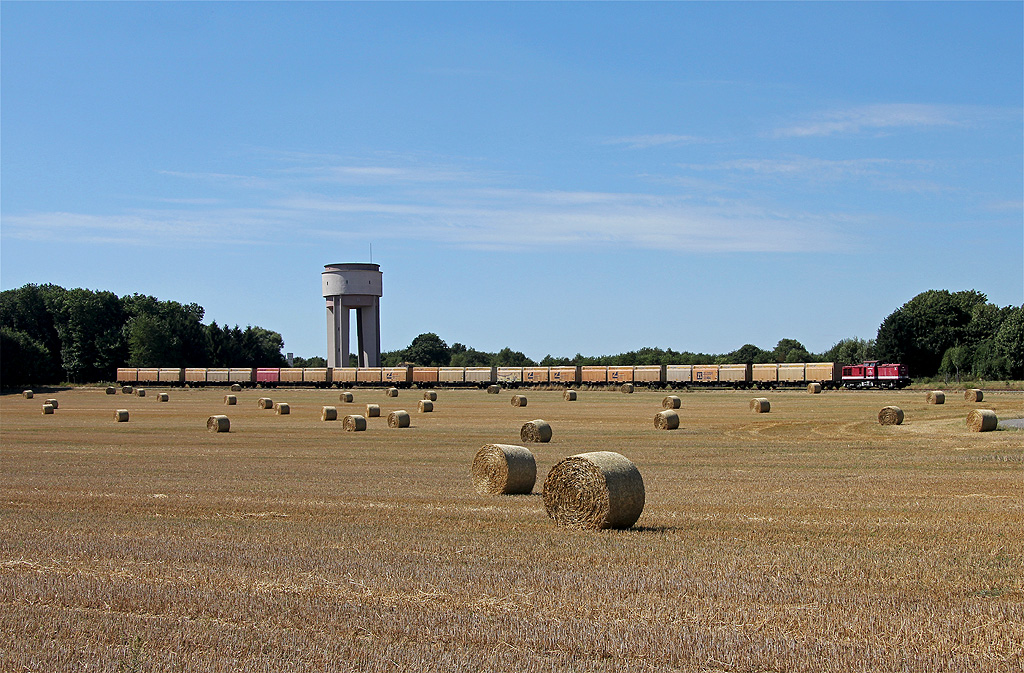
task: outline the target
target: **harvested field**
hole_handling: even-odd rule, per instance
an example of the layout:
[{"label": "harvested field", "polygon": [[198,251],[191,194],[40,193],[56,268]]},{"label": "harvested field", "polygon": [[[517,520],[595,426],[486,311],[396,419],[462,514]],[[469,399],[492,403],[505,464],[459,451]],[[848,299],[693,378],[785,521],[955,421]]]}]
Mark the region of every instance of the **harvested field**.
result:
[{"label": "harvested field", "polygon": [[[59,413],[41,417],[38,400],[0,396],[4,536],[0,536],[0,670],[349,671],[702,671],[1018,671],[1024,663],[1024,535],[1021,490],[1024,430],[969,431],[963,404],[931,405],[919,391],[836,391],[811,397],[803,390],[773,392],[771,414],[751,414],[749,391],[684,391],[685,428],[661,432],[650,422],[665,393],[640,388],[632,395],[594,390],[566,405],[561,390],[531,390],[529,411],[559,428],[551,444],[534,444],[538,476],[569,455],[610,450],[630,458],[643,475],[647,502],[634,528],[615,531],[576,531],[553,524],[540,495],[486,496],[476,493],[468,467],[483,444],[515,444],[525,411],[476,390],[444,390],[444,413],[419,415],[414,426],[395,433],[372,423],[366,432],[343,432],[338,423],[320,423],[321,409],[337,401],[337,391],[289,389],[290,416],[270,416],[248,400],[232,409],[230,433],[208,433],[202,422],[223,409],[223,389],[176,389],[169,405],[92,388],[61,391]],[[1024,417],[1024,393],[985,391],[985,405],[1003,419]],[[876,414],[889,404],[907,412],[903,425],[881,426]],[[382,389],[365,389],[359,397],[391,411]],[[117,407],[131,412],[131,423],[110,422]]]}]

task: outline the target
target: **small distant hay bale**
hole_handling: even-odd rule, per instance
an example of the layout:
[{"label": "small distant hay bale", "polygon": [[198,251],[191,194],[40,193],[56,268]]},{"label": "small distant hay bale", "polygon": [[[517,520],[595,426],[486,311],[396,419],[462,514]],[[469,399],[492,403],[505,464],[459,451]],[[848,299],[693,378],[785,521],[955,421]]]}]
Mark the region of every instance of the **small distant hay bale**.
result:
[{"label": "small distant hay bale", "polygon": [[224,396],[224,405],[237,405],[237,396],[228,394]]},{"label": "small distant hay bale", "polygon": [[165,392],[162,392],[158,394],[158,401],[161,402],[168,402],[169,400],[169,394]]},{"label": "small distant hay bale", "polygon": [[147,393],[147,391],[143,388],[140,388],[136,389],[135,394],[139,397],[145,397]]},{"label": "small distant hay bale", "polygon": [[339,401],[347,403],[351,403],[354,401],[354,397],[353,393],[349,392],[342,392],[339,396]]},{"label": "small distant hay bale", "polygon": [[290,405],[284,402],[275,404],[275,411],[277,415],[290,415]]},{"label": "small distant hay bale", "polygon": [[121,389],[122,394],[132,394],[134,391],[133,387],[128,385],[124,385]]},{"label": "small distant hay bale", "polygon": [[437,401],[437,395],[436,391],[424,391],[422,400]]},{"label": "small distant hay bale", "polygon": [[405,428],[410,427],[411,419],[410,414],[404,410],[397,410],[389,413],[387,421],[390,428]]},{"label": "small distant hay bale", "polygon": [[25,399],[33,399],[34,395],[34,391],[30,390],[24,390],[22,394],[23,395]]},{"label": "small distant hay bale", "polygon": [[230,386],[230,390],[234,392],[239,392],[243,389],[242,388],[241,384],[235,383]]},{"label": "small distant hay bale", "polygon": [[336,407],[332,406],[323,406],[321,414],[321,421],[336,421],[338,417],[338,413]]},{"label": "small distant hay bale", "polygon": [[531,494],[536,481],[537,470],[535,458],[530,450],[522,446],[499,444],[486,444],[477,452],[472,463],[471,472],[475,490],[481,495],[502,494]]},{"label": "small distant hay bale", "polygon": [[49,398],[44,401],[44,404],[48,404],[52,406],[53,406],[54,410],[59,408],[59,403],[57,399],[53,398]]},{"label": "small distant hay bale", "polygon": [[770,401],[766,398],[755,398],[750,401],[750,410],[756,413],[766,413],[770,412]]},{"label": "small distant hay bale", "polygon": [[816,382],[813,382],[808,384],[807,388],[807,392],[811,394],[820,394],[822,391],[822,387],[820,383]]},{"label": "small distant hay bale", "polygon": [[207,431],[215,433],[230,432],[230,422],[228,416],[224,415],[213,415],[208,418],[207,425]]},{"label": "small distant hay bale", "polygon": [[119,409],[114,412],[114,420],[117,422],[129,422],[129,411],[125,409]]},{"label": "small distant hay bale", "polygon": [[998,419],[996,414],[993,410],[983,409],[973,409],[967,415],[966,422],[968,429],[973,432],[983,432],[994,431],[998,426]]},{"label": "small distant hay bale", "polygon": [[399,393],[398,389],[393,387],[392,388],[388,388],[386,391],[386,396],[389,397],[393,397],[397,398]]},{"label": "small distant hay bale", "polygon": [[42,404],[42,415],[49,415],[54,413],[54,406],[50,404]]},{"label": "small distant hay bale", "polygon": [[680,421],[678,413],[671,409],[667,409],[656,414],[654,422],[656,428],[663,430],[671,430],[678,429]]},{"label": "small distant hay bale", "polygon": [[628,528],[634,524],[642,513],[645,502],[645,491],[642,476],[633,462],[616,452],[598,451],[571,456],[556,464],[549,472],[543,486],[543,500],[548,515],[558,525],[571,528],[587,529]]},{"label": "small distant hay bale", "polygon": [[904,413],[901,408],[894,406],[886,406],[881,409],[878,414],[878,422],[882,425],[901,425],[904,420]]},{"label": "small distant hay bale", "polygon": [[563,392],[563,399],[566,401],[576,401],[578,396],[577,391],[569,389]]},{"label": "small distant hay bale", "polygon": [[428,413],[433,411],[434,408],[433,401],[424,399],[419,401],[418,406],[419,412],[424,413]]},{"label": "small distant hay bale", "polygon": [[489,394],[499,394],[501,389],[499,385],[489,385],[485,391]]},{"label": "small distant hay bale", "polygon": [[984,395],[982,390],[978,389],[967,389],[964,394],[964,398],[966,402],[979,402],[983,401]]},{"label": "small distant hay bale", "polygon": [[110,395],[116,395],[117,391],[115,387],[111,386],[107,386],[105,390],[105,394]]},{"label": "small distant hay bale", "polygon": [[662,404],[663,409],[679,409],[681,406],[681,400],[679,396],[674,395],[670,395],[663,398]]},{"label": "small distant hay bale", "polygon": [[365,417],[361,415],[346,415],[343,420],[343,426],[345,430],[350,432],[361,431],[365,431],[367,426],[367,422]]},{"label": "small distant hay bale", "polygon": [[511,405],[514,407],[526,407],[528,402],[526,396],[516,394],[511,399]]},{"label": "small distant hay bale", "polygon": [[267,398],[263,397],[264,398],[259,398],[257,403],[259,409],[273,409],[274,404],[271,398]]},{"label": "small distant hay bale", "polygon": [[926,394],[926,402],[929,404],[935,404],[937,405],[944,404],[945,400],[944,392],[940,391],[928,391]]},{"label": "small distant hay bale", "polygon": [[630,383],[625,383],[620,386],[620,392],[626,394],[630,394],[634,393],[635,389],[634,384]]},{"label": "small distant hay bale", "polygon": [[536,419],[526,423],[522,426],[520,435],[523,442],[544,443],[549,442],[552,436],[552,430],[550,424],[541,419]]},{"label": "small distant hay bale", "polygon": [[380,409],[379,405],[375,404],[366,404],[366,417],[380,417]]}]

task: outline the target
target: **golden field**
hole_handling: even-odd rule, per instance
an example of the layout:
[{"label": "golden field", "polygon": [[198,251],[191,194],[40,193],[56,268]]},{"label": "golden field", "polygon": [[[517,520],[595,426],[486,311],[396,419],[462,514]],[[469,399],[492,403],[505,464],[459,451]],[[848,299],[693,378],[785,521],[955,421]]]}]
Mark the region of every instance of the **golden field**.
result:
[{"label": "golden field", "polygon": [[[511,406],[512,391],[439,390],[433,413],[416,412],[420,391],[355,390],[352,404],[328,390],[241,391],[235,407],[223,406],[224,390],[168,390],[170,401],[83,389],[0,398],[0,634],[0,671],[1020,671],[1024,661],[1024,430],[968,433],[964,421],[971,407],[994,409],[1001,419],[1024,417],[1024,394],[992,391],[977,405],[950,391],[943,406],[925,404],[925,392],[681,392],[680,429],[660,432],[653,425],[665,391],[580,391],[577,402],[565,402],[558,390],[526,390],[527,407]],[[575,531],[558,528],[546,517],[540,492],[545,474],[562,457],[590,450],[618,451],[637,464],[645,481],[647,506],[633,530]],[[538,463],[538,482],[530,496],[480,496],[473,489],[469,465],[483,443],[518,443],[521,425],[539,417],[552,424],[551,443],[530,445]],[[365,432],[344,432],[341,417],[364,412],[367,402],[382,407]],[[893,403],[907,414],[903,426],[878,426],[877,411]],[[412,428],[388,429],[386,415],[397,408],[411,412]],[[207,433],[205,420],[214,413],[231,417],[231,433]],[[290,416],[256,407],[262,396],[291,405]],[[771,413],[752,414],[747,402],[761,396],[771,399]],[[319,421],[324,404],[338,407],[338,422]],[[54,415],[40,414],[46,397],[60,400]],[[130,410],[129,423],[113,422],[118,407]]]}]

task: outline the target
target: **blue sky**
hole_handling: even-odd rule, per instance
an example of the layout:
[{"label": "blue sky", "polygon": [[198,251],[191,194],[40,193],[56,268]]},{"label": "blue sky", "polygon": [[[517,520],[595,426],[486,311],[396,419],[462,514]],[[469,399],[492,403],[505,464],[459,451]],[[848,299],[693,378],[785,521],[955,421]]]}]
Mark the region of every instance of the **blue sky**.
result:
[{"label": "blue sky", "polygon": [[881,319],[921,291],[977,289],[1001,306],[1024,303],[1024,3],[29,3],[7,1],[0,11],[0,283],[5,290],[31,282],[144,294],[205,306],[207,320],[277,329],[296,355],[325,354],[326,331],[319,275],[327,263],[374,261],[383,270],[382,348],[402,348],[423,331],[492,352],[508,345],[531,356],[616,353],[647,346],[722,353],[750,342],[768,349],[785,336],[821,352],[845,337],[873,338]]}]

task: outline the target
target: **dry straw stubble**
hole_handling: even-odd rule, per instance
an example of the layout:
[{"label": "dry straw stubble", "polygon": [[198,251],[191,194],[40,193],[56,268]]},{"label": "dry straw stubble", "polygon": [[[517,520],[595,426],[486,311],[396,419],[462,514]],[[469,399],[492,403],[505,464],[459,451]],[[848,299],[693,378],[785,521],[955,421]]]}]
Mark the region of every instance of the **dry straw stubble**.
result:
[{"label": "dry straw stubble", "polygon": [[681,400],[679,396],[674,395],[670,395],[663,398],[662,404],[663,409],[679,409],[681,406]]},{"label": "dry straw stubble", "polygon": [[894,406],[886,406],[881,409],[878,414],[878,422],[882,425],[899,425],[903,423],[904,419],[904,413],[901,408]]},{"label": "dry straw stubble", "polygon": [[552,429],[549,423],[541,419],[536,419],[526,423],[522,426],[520,435],[523,442],[541,443],[545,443],[550,441],[552,437]]},{"label": "dry straw stubble", "polygon": [[987,432],[996,430],[998,426],[998,418],[996,414],[993,410],[983,409],[973,409],[967,415],[966,422],[968,429],[973,432]]},{"label": "dry straw stubble", "polygon": [[397,410],[389,413],[387,421],[389,428],[406,428],[410,427],[411,417],[407,411],[403,410]]},{"label": "dry straw stubble", "polygon": [[928,391],[926,394],[926,403],[939,405],[944,404],[945,400],[944,392],[940,391]]},{"label": "dry straw stubble", "polygon": [[365,431],[367,427],[367,422],[365,417],[361,415],[346,415],[343,420],[343,426],[345,430],[350,432],[361,431]]},{"label": "dry straw stubble", "polygon": [[755,398],[750,401],[750,410],[756,413],[766,413],[770,412],[770,401],[766,398]]},{"label": "dry straw stubble", "polygon": [[486,444],[476,454],[472,464],[471,471],[474,487],[477,492],[484,495],[493,494],[530,494],[536,481],[537,470],[535,458],[530,450],[523,446],[499,444]]},{"label": "dry straw stubble", "polygon": [[666,409],[656,414],[654,424],[657,429],[666,430],[671,430],[678,429],[680,423],[680,419],[678,413],[671,409]]},{"label": "dry straw stubble", "polygon": [[230,431],[230,423],[229,418],[225,415],[213,415],[208,418],[207,425],[207,431],[214,433],[225,433]]},{"label": "dry straw stubble", "polygon": [[626,528],[633,525],[641,515],[645,502],[645,491],[642,477],[636,466],[626,457],[614,452],[599,451],[574,455],[562,460],[550,470],[543,487],[543,500],[548,516],[560,526],[584,529]]}]

